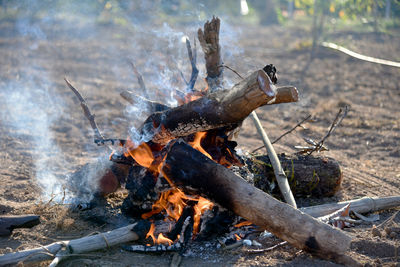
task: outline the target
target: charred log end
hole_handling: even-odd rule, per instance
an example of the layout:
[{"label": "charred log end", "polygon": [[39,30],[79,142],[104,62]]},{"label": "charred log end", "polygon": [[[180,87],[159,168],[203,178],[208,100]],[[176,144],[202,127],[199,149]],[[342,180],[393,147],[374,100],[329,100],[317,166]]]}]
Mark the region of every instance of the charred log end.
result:
[{"label": "charred log end", "polygon": [[258,84],[262,91],[269,97],[276,97],[276,88],[273,84],[269,77],[263,70],[259,70],[258,73],[257,78]]},{"label": "charred log end", "polygon": [[131,230],[133,232],[137,234],[139,238],[139,240],[143,240],[146,238],[146,234],[149,232],[151,224],[150,221],[146,220],[140,220],[135,224]]}]

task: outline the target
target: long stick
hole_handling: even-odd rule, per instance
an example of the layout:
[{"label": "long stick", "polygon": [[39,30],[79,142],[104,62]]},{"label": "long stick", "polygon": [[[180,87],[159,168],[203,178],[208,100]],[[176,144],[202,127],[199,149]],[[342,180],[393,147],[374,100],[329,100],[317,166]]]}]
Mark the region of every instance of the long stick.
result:
[{"label": "long stick", "polygon": [[[150,227],[150,222],[144,221],[140,221],[140,222],[110,231],[69,241],[61,241],[37,248],[7,254],[0,256],[0,266],[9,265],[15,265],[20,262],[36,262],[54,259],[56,256],[62,258],[66,255],[87,253],[96,250],[108,248],[115,245],[137,240],[145,236]],[[60,259],[55,260],[59,261]]]},{"label": "long stick", "polygon": [[261,124],[255,111],[252,111],[250,115],[262,139],[273,167],[276,179],[281,192],[286,202],[293,207],[297,209],[297,206],[291,190],[285,173],[281,165],[277,155],[268,137]]},{"label": "long stick", "polygon": [[400,67],[400,62],[396,62],[372,57],[363,55],[350,50],[346,48],[333,43],[327,42],[322,42],[321,45],[325,47],[340,51],[350,56],[361,60],[379,64],[391,66],[396,67]]},{"label": "long stick", "polygon": [[381,210],[388,209],[400,206],[400,196],[392,196],[390,197],[382,197],[384,198],[376,197],[369,197],[341,202],[336,203],[332,203],[314,206],[308,207],[300,208],[300,210],[314,217],[319,217],[324,216],[330,214],[339,209],[349,204],[350,204],[350,210],[360,213],[364,213],[373,212]]},{"label": "long stick", "polygon": [[[92,128],[94,132],[94,141],[96,144],[99,140],[100,143],[104,141],[105,139],[98,128],[98,127],[95,121],[95,115],[91,113],[89,108],[85,100],[79,92],[67,79],[68,78],[64,78],[65,81],[67,85],[73,92],[79,100],[84,114],[85,116],[89,121]],[[107,146],[110,151],[113,149],[109,146]]]}]

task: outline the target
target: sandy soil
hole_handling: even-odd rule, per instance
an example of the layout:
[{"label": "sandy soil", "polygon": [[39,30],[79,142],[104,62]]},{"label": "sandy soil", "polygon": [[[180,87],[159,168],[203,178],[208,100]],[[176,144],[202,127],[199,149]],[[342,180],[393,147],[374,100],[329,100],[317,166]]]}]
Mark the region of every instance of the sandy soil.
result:
[{"label": "sandy soil", "polygon": [[[83,236],[93,232],[109,230],[120,225],[98,224],[85,220],[80,213],[68,211],[67,206],[48,203],[40,186],[46,177],[53,182],[100,156],[107,156],[105,150],[92,145],[92,132],[83,116],[78,103],[64,84],[63,77],[67,76],[86,98],[102,131],[109,137],[125,137],[130,126],[143,120],[146,116],[126,107],[126,102],[118,95],[122,88],[138,89],[126,59],[134,59],[150,88],[154,90],[154,100],[169,100],[160,88],[183,87],[178,69],[182,70],[187,77],[190,73],[183,44],[178,40],[182,35],[164,27],[150,34],[139,28],[132,29],[108,25],[101,26],[64,24],[56,21],[38,31],[23,31],[12,21],[0,21],[0,101],[1,105],[0,140],[0,214],[36,213],[42,215],[42,223],[34,228],[15,230],[11,236],[0,238],[0,253]],[[294,153],[294,145],[304,145],[303,137],[319,140],[326,132],[340,107],[349,106],[350,112],[341,125],[325,144],[331,149],[323,154],[336,158],[342,166],[344,177],[342,190],[333,198],[323,200],[327,202],[352,199],[367,196],[383,196],[400,195],[400,73],[399,69],[360,61],[321,47],[311,62],[307,46],[308,34],[301,29],[274,27],[234,27],[226,28],[221,38],[224,51],[224,63],[244,74],[271,63],[277,66],[279,84],[291,84],[299,89],[301,100],[297,103],[259,108],[257,112],[271,139],[276,138],[309,114],[313,114],[315,121],[304,124],[307,129],[300,129],[281,140],[275,147],[278,152]],[[264,254],[248,255],[239,251],[220,252],[202,243],[194,246],[193,253],[183,259],[182,266],[293,266],[333,266],[336,264],[316,259],[288,245]],[[354,238],[350,254],[361,262],[371,266],[399,266],[398,250],[400,245],[400,233],[378,237],[371,235],[371,224],[366,224],[344,230]],[[400,35],[344,32],[329,35],[328,40],[344,45],[361,53],[391,60],[400,60]],[[124,252],[116,248],[68,261],[64,266],[125,266],[170,265],[171,254],[151,255]],[[243,151],[251,151],[262,144],[250,120],[245,120],[238,142]],[[383,211],[377,225],[396,214],[397,210]],[[193,37],[197,26],[180,30]],[[386,227],[398,226],[400,219],[398,214]],[[231,84],[239,80],[227,71],[226,76]],[[264,241],[266,247],[278,242],[272,239]],[[322,200],[308,200],[313,204]],[[200,67],[203,54],[199,53]]]}]

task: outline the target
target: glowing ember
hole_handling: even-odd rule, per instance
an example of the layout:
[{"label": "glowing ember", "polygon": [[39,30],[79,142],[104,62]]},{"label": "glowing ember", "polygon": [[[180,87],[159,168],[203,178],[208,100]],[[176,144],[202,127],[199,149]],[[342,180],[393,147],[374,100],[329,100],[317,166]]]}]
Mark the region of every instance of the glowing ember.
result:
[{"label": "glowing ember", "polygon": [[178,220],[182,213],[183,209],[186,205],[185,200],[194,199],[187,196],[180,190],[176,188],[174,188],[167,191],[161,193],[161,195],[157,202],[152,205],[152,211],[148,212],[149,213],[142,214],[142,219],[146,219],[150,217],[155,214],[159,213],[165,210],[169,217],[173,218],[174,220]]},{"label": "glowing ember", "polygon": [[235,225],[234,226],[238,228],[244,226],[249,226],[253,224],[252,222],[248,221],[244,221]]},{"label": "glowing ember", "polygon": [[237,241],[241,240],[241,237],[239,235],[235,234],[234,235]]}]

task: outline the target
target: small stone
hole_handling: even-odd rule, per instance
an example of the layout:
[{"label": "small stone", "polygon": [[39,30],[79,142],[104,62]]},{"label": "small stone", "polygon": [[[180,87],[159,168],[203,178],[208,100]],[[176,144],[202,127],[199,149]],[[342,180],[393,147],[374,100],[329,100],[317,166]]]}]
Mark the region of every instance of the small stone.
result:
[{"label": "small stone", "polygon": [[379,230],[374,224],[371,230],[372,237],[373,236],[383,237],[382,236],[382,234]]},{"label": "small stone", "polygon": [[395,238],[397,236],[396,232],[390,232],[389,236],[391,237],[389,238]]}]

